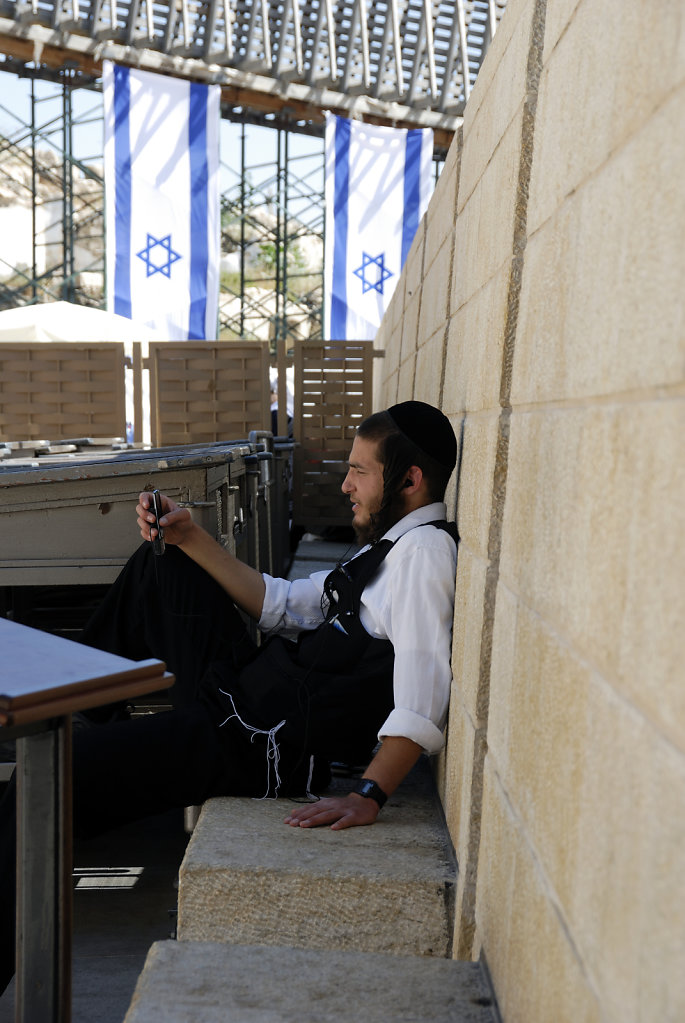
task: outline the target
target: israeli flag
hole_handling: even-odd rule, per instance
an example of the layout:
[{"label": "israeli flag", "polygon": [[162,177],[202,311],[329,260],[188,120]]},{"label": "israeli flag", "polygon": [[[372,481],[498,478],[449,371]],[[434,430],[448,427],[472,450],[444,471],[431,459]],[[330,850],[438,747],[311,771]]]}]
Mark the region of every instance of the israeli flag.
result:
[{"label": "israeli flag", "polygon": [[170,340],[216,339],[219,281],[219,88],[128,68],[105,61],[103,67],[105,138],[106,246],[107,296],[109,310],[155,328],[158,334]]},{"label": "israeli flag", "polygon": [[433,133],[430,129],[409,130],[375,126],[326,114],[326,170],[325,174],[326,230],[324,269],[325,297],[325,337],[331,340],[365,340],[374,338],[391,297],[432,191],[432,172]]}]

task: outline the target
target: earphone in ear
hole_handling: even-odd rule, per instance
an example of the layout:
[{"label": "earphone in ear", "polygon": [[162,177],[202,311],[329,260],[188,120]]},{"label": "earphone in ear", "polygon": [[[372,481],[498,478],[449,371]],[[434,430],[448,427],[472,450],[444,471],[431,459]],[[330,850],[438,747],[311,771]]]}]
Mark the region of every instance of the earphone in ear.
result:
[{"label": "earphone in ear", "polygon": [[402,489],[404,489],[412,486],[412,480],[408,478],[409,479],[406,479],[402,486]]}]

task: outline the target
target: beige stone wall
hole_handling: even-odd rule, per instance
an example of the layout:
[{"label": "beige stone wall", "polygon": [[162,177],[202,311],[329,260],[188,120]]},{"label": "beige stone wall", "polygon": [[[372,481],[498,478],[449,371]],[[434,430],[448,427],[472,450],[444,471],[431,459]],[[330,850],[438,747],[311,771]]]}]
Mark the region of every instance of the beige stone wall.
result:
[{"label": "beige stone wall", "polygon": [[[451,418],[462,441],[457,515],[461,534],[454,633],[454,677],[447,747],[438,778],[459,863],[455,956],[487,958],[505,1023],[685,1020],[685,693],[683,635],[685,616],[685,213],[685,6],[673,0],[511,0],[491,48],[376,343],[387,352],[377,363],[377,405],[413,397],[438,403]],[[447,498],[455,509],[454,483]]]}]

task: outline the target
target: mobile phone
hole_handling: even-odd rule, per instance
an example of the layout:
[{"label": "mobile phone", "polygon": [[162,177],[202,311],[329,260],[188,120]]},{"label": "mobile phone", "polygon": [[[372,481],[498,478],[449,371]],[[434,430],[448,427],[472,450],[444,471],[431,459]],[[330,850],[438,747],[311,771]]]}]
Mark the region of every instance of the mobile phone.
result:
[{"label": "mobile phone", "polygon": [[163,514],[160,491],[154,489],[152,493],[153,502],[151,508],[155,516],[155,521],[150,528],[156,528],[157,532],[156,536],[151,538],[153,553],[159,556],[164,554],[165,549],[164,532],[159,523],[159,521]]}]

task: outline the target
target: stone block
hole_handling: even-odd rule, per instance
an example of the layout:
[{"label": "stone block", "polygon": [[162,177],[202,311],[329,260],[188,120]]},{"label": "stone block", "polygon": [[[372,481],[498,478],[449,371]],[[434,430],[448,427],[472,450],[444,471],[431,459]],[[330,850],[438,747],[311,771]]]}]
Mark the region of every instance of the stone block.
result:
[{"label": "stone block", "polygon": [[481,560],[487,560],[492,500],[492,491],[498,432],[499,410],[495,410],[467,416],[464,423],[463,444],[460,469],[458,519],[460,534],[463,541]]},{"label": "stone block", "polygon": [[546,0],[545,9],[545,26],[543,59],[546,63],[570,21],[575,17],[577,7],[584,0]]},{"label": "stone block", "polygon": [[381,322],[381,327],[374,344],[374,350],[383,352],[382,356],[373,357],[373,409],[379,408],[379,400],[384,390],[386,380],[396,372],[399,366],[400,338],[399,333],[393,337],[385,319]]},{"label": "stone block", "polygon": [[398,402],[397,395],[398,391],[399,373],[399,369],[390,374],[384,378],[378,392],[378,398],[375,403],[375,410],[385,409]]},{"label": "stone block", "polygon": [[[502,265],[511,263],[521,145],[521,111],[511,123],[490,161],[484,169],[467,200],[460,208],[456,223],[454,243],[453,276],[451,291],[451,313],[455,312],[492,278]],[[466,145],[461,172],[464,178],[466,163]]]},{"label": "stone block", "polygon": [[[531,25],[534,8],[534,3],[520,3],[507,10],[484,61],[472,95],[466,105],[464,113],[462,162],[457,210],[460,215],[492,159],[496,159],[496,153],[512,122],[516,121],[520,138],[521,109],[526,96],[527,84],[526,79],[528,56],[531,40]],[[494,59],[491,67],[490,58],[494,50]]]},{"label": "stone block", "polygon": [[[644,1018],[679,1020],[685,1007],[685,990],[668,990],[658,978],[673,976],[685,953],[685,899],[677,897],[685,865],[685,757],[631,707],[532,610],[519,603],[515,618],[505,611],[506,624],[496,632],[499,640],[513,627],[515,639],[506,636],[504,656],[495,657],[500,669],[508,656],[512,661],[510,671],[493,670],[489,743],[492,766],[506,791],[506,798],[518,819],[517,826],[544,876],[547,888],[594,989],[602,991],[607,1018],[641,1018],[634,1009],[645,1006]],[[498,600],[498,614],[506,602]]]},{"label": "stone block", "polygon": [[392,334],[401,333],[401,322],[404,310],[405,292],[405,276],[402,274],[397,282],[387,309],[384,315],[383,320],[388,322],[389,327]]},{"label": "stone block", "polygon": [[384,372],[383,359],[374,360],[373,375],[372,406],[373,411],[387,407],[383,397],[385,393],[389,374]]},{"label": "stone block", "polygon": [[386,352],[390,340],[391,332],[387,314],[383,318],[377,331],[374,340],[374,350]]},{"label": "stone block", "polygon": [[463,140],[462,136],[463,134],[462,126],[459,126],[455,133],[444,162],[440,177],[445,174],[449,177],[456,173],[458,179],[460,167],[459,167],[461,156],[461,148]]},{"label": "stone block", "polygon": [[685,401],[659,400],[581,408],[561,408],[513,413],[500,571],[502,582],[538,613],[578,652],[681,748],[685,747],[685,691],[682,685],[682,622],[685,618],[685,549],[682,543],[685,500],[685,469],[682,458],[682,439],[685,434]]},{"label": "stone block", "polygon": [[[487,51],[475,83],[465,107],[464,116],[464,127],[465,133],[479,115],[482,106],[487,100],[490,93],[496,86],[497,78],[506,79],[506,75],[501,75],[501,63],[507,60],[507,54],[513,39],[520,30],[521,21],[530,25],[532,16],[532,4],[527,0],[508,0],[505,12],[499,23],[494,37]],[[524,66],[527,59],[527,47],[518,50],[518,59]],[[506,105],[506,96],[503,101]]]},{"label": "stone block", "polygon": [[[618,542],[625,538],[624,557],[612,566],[614,578],[619,577],[623,584],[616,597],[624,597],[622,615],[613,635],[617,648],[604,662],[615,668],[623,693],[650,716],[681,750],[685,748],[685,696],[682,671],[683,657],[682,623],[685,619],[685,550],[683,544],[685,529],[685,466],[683,462],[683,438],[685,434],[685,399],[643,405],[635,415],[624,409],[623,452],[620,485],[615,491],[617,500],[626,502],[625,533]],[[628,438],[628,416],[636,436]],[[599,642],[595,640],[594,649],[599,649]]]},{"label": "stone block", "polygon": [[681,243],[685,228],[685,191],[676,185],[685,159],[685,138],[680,130],[685,88],[672,98],[625,147],[553,215],[529,241],[526,252],[514,366],[513,403],[603,396],[648,387],[664,387],[682,382],[685,353],[685,308],[679,297],[685,272],[685,249]]},{"label": "stone block", "polygon": [[413,399],[414,394],[416,355],[412,353],[408,358],[403,361],[399,369],[397,395],[396,401],[400,402]]},{"label": "stone block", "polygon": [[451,264],[452,248],[451,237],[445,241],[430,265],[426,264],[427,268],[423,282],[418,332],[421,345],[438,333],[444,336],[450,304],[449,291],[451,283]]},{"label": "stone block", "polygon": [[443,372],[444,348],[444,336],[437,334],[419,348],[416,359],[416,371],[414,389],[414,399],[438,406],[440,405],[441,384]]},{"label": "stone block", "polygon": [[477,727],[472,735],[471,773],[468,797],[468,818],[464,814],[462,830],[459,836],[459,860],[460,868],[457,878],[457,887],[455,901],[454,955],[459,959],[476,960],[476,948],[481,949],[475,927],[475,908],[478,891],[478,861],[482,813],[483,773],[484,759],[487,752],[487,735],[485,727]]},{"label": "stone block", "polygon": [[[682,84],[685,77],[685,48],[683,44],[682,10],[678,4],[661,4],[658,18],[654,18],[651,0],[638,0],[629,4],[607,4],[600,0],[588,0],[574,7],[561,0],[547,5],[552,16],[550,40],[546,42],[535,128],[535,156],[531,186],[530,231],[534,231],[552,212],[634,134]],[[654,150],[646,150],[643,156],[653,170],[659,170],[659,158]],[[681,131],[667,139],[676,148]],[[677,105],[682,109],[682,96]]]},{"label": "stone block", "polygon": [[453,636],[452,668],[455,686],[461,702],[476,726],[482,723],[479,719],[479,690],[482,624],[485,599],[485,583],[487,564],[485,559],[474,554],[466,543],[462,542],[459,549],[455,597],[455,610]]},{"label": "stone block", "polygon": [[459,182],[460,154],[462,133],[460,128],[456,133],[439,176],[426,213],[426,266],[430,265],[434,256],[453,232],[456,218],[457,191]]},{"label": "stone block", "polygon": [[447,738],[443,804],[446,822],[458,864],[466,864],[471,824],[471,805],[475,726],[473,719],[463,702],[459,681],[455,678],[450,705]]},{"label": "stone block", "polygon": [[421,295],[420,291],[407,301],[404,311],[401,329],[402,333],[402,338],[400,348],[399,364],[401,365],[405,360],[414,354],[418,346],[418,329],[421,300]]},{"label": "stone block", "polygon": [[685,864],[685,756],[616,693],[599,683],[590,690],[589,741],[583,764],[583,804],[576,839],[583,856],[570,915],[577,941],[587,959],[610,1018],[634,1017],[676,1021],[685,1017],[685,985],[678,981],[685,952],[685,900],[682,882]]},{"label": "stone block", "polygon": [[231,946],[209,943],[161,941],[153,944],[124,1023],[335,1023],[357,1023],[361,1015],[366,1023],[455,1023],[495,1023],[493,1000],[480,964],[343,952],[331,952],[252,946]]},{"label": "stone block", "polygon": [[[447,518],[451,521],[456,521],[458,516],[458,480],[457,476],[458,470],[458,466],[451,476],[446,489],[445,496],[445,503],[447,511]],[[462,447],[462,425],[464,420],[464,416],[458,413],[450,412],[445,409],[444,396],[443,396],[442,409],[450,421],[457,440],[458,447]]]},{"label": "stone block", "polygon": [[[287,800],[213,799],[206,803],[187,850],[179,875],[178,937],[183,941],[223,941],[233,944],[249,943],[443,957],[449,954],[451,937],[450,900],[456,871],[429,769],[424,763],[400,786],[373,827],[344,830],[291,828],[282,823],[290,805]],[[338,781],[338,790],[345,791],[345,782]]]},{"label": "stone block", "polygon": [[392,350],[386,348],[384,357],[374,358],[373,367],[373,378],[374,384],[373,393],[374,397],[373,404],[374,411],[379,407],[377,399],[384,393],[387,383],[391,376],[398,371],[399,365],[397,358],[399,347],[398,345],[392,345]]},{"label": "stone block", "polygon": [[497,586],[493,629],[490,680],[490,698],[488,712],[488,747],[498,765],[498,770],[506,771],[508,767],[508,758],[511,747],[511,729],[513,720],[510,712],[514,699],[514,678],[518,638],[517,621],[519,602],[518,597],[501,582]]},{"label": "stone block", "polygon": [[444,395],[445,409],[476,412],[497,407],[499,403],[502,359],[509,295],[510,264],[506,262],[494,274],[449,320]]},{"label": "stone block", "polygon": [[496,770],[540,860],[567,918],[570,913],[576,887],[582,879],[584,851],[578,844],[578,831],[584,812],[596,813],[585,803],[584,780],[587,747],[590,736],[590,692],[593,682],[589,669],[534,612],[499,585],[498,592],[490,692],[489,749]]},{"label": "stone block", "polygon": [[498,1005],[503,1019],[517,1023],[551,1020],[578,1023],[597,1023],[607,1018],[592,982],[560,915],[540,866],[497,774],[494,760],[488,755],[485,764],[482,826],[480,846],[478,896],[476,907],[477,942],[487,949],[488,963],[498,995]]},{"label": "stone block", "polygon": [[[641,876],[649,879],[639,894],[639,915],[643,922],[642,935],[649,934],[649,941],[641,943],[636,964],[641,979],[637,995],[639,1010],[645,1018],[652,1014],[656,1019],[673,1020],[685,1019],[685,986],[680,980],[682,963],[685,958],[685,902],[682,883],[685,843],[683,806],[685,802],[685,771],[682,750],[678,750],[655,734],[651,750],[645,743],[640,750],[644,757],[642,764],[647,776],[647,792],[642,839],[645,845],[644,870]],[[610,961],[609,948],[602,949],[602,977],[620,965]],[[634,824],[630,831],[635,834]]]},{"label": "stone block", "polygon": [[417,297],[420,290],[424,272],[424,254],[426,219],[425,214],[420,223],[406,259],[402,272],[405,284],[404,302],[406,306],[412,298]]}]

